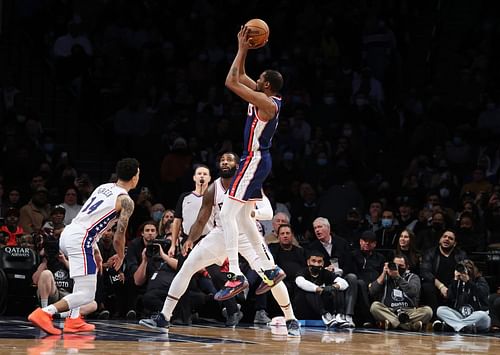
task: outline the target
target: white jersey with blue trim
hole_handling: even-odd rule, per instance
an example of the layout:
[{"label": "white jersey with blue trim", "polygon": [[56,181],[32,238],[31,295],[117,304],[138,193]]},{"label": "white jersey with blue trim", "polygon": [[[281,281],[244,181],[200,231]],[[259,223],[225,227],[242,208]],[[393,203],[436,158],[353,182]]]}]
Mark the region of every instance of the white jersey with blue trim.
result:
[{"label": "white jersey with blue trim", "polygon": [[116,203],[118,196],[128,194],[127,190],[113,183],[108,183],[99,186],[95,189],[75,218],[72,220],[71,225],[81,225],[88,233],[91,229],[94,235],[99,235],[104,231],[108,229],[113,225],[117,218],[118,214],[116,210]]},{"label": "white jersey with blue trim", "polygon": [[214,196],[213,206],[212,211],[212,218],[214,222],[214,229],[222,230],[222,225],[220,217],[220,212],[222,208],[223,203],[226,196],[225,195],[227,191],[223,186],[221,178],[219,176],[213,183],[215,187]]}]

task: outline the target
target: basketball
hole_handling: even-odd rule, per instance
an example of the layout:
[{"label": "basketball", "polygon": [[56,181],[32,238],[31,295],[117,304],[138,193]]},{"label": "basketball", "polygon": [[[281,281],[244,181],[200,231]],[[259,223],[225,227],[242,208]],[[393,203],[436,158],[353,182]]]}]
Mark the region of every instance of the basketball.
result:
[{"label": "basketball", "polygon": [[259,48],[263,46],[267,43],[269,36],[269,28],[266,22],[260,19],[251,19],[244,25],[249,29],[248,35],[249,41],[253,49],[254,48]]}]

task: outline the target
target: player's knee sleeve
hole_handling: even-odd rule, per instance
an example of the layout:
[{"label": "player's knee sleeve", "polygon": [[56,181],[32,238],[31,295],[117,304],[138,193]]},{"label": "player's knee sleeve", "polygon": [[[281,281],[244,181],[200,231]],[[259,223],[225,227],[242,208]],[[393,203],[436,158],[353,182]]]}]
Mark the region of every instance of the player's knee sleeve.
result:
[{"label": "player's knee sleeve", "polygon": [[96,288],[97,275],[95,274],[90,275],[78,276],[74,278],[74,283],[73,292],[63,298],[67,302],[70,309],[76,308],[90,303],[94,300],[95,296]]}]

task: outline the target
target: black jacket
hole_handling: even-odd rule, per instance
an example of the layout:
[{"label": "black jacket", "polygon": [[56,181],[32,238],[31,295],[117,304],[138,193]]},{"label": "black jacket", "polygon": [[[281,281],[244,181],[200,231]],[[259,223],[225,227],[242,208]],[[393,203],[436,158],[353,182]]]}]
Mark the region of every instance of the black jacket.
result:
[{"label": "black jacket", "polygon": [[[440,253],[439,246],[426,250],[423,254],[422,260],[420,268],[420,275],[424,282],[434,282],[439,266],[439,255]],[[453,256],[456,263],[457,263],[467,258],[466,253],[460,249],[456,248],[452,251],[452,258]]]},{"label": "black jacket", "polygon": [[331,256],[323,246],[321,242],[317,239],[307,245],[307,249],[310,251],[316,250],[322,252],[324,256],[324,266],[326,267],[331,264],[330,259],[337,258],[339,262],[339,266],[343,271],[343,275],[354,272],[355,271],[350,249],[349,244],[346,240],[342,238],[337,235],[332,235],[332,245]]},{"label": "black jacket", "polygon": [[448,286],[448,298],[449,306],[460,312],[462,307],[466,305],[470,305],[474,311],[488,310],[488,299],[490,291],[487,281],[483,277],[479,277],[474,280],[470,280],[465,283],[454,279]]}]

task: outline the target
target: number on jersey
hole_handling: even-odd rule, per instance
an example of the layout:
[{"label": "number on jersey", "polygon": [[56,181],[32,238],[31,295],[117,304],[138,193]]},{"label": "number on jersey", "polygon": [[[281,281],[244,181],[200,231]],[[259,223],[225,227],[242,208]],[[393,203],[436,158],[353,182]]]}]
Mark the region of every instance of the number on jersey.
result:
[{"label": "number on jersey", "polygon": [[87,212],[87,214],[91,214],[93,212],[102,204],[104,200],[99,200],[94,203],[94,201],[96,198],[97,197],[93,197],[87,204],[81,212]]}]

